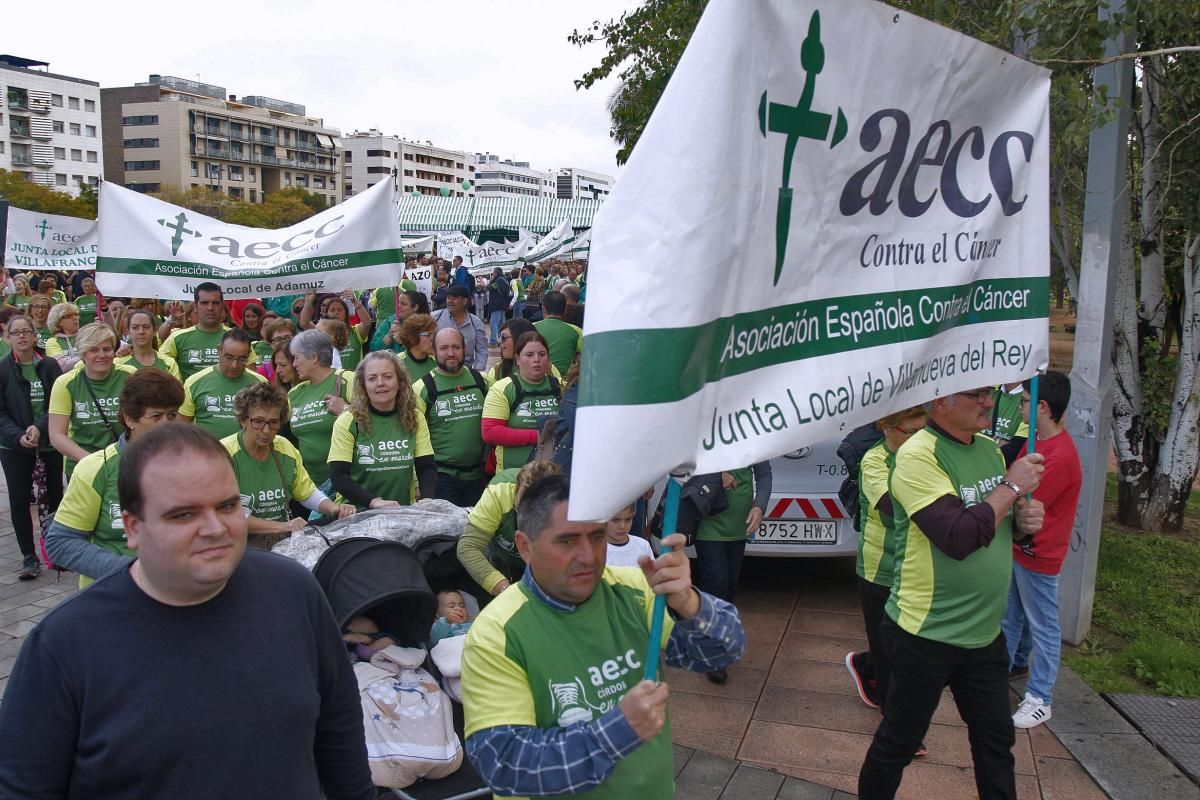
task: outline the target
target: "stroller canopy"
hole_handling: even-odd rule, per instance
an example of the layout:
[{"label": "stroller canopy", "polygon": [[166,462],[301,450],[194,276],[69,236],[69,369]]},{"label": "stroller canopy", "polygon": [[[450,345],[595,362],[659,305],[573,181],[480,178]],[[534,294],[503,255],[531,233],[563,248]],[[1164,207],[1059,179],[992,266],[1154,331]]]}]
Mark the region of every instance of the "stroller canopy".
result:
[{"label": "stroller canopy", "polygon": [[397,542],[358,537],[340,540],[323,554],[314,568],[314,573],[332,608],[339,627],[343,629],[357,616],[367,616],[377,624],[381,631],[397,638],[403,646],[427,642],[437,612],[437,601],[424,575],[420,561],[410,548]]}]

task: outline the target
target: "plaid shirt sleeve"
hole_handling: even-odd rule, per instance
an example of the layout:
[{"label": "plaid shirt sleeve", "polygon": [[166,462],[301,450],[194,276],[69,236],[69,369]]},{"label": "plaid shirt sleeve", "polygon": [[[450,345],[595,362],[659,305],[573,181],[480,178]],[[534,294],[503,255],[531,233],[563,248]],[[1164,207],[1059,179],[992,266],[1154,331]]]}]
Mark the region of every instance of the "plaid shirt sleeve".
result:
[{"label": "plaid shirt sleeve", "polygon": [[497,795],[537,797],[580,793],[597,787],[609,776],[619,760],[632,752],[642,743],[617,706],[598,719],[565,727],[541,728],[530,726],[498,726],[474,732],[465,742],[467,754],[482,778]]},{"label": "plaid shirt sleeve", "polygon": [[667,664],[697,672],[704,672],[723,668],[740,659],[745,651],[745,634],[738,612],[732,604],[701,591],[697,590],[701,600],[699,611],[692,617],[686,620],[676,620],[666,648],[665,656]]}]

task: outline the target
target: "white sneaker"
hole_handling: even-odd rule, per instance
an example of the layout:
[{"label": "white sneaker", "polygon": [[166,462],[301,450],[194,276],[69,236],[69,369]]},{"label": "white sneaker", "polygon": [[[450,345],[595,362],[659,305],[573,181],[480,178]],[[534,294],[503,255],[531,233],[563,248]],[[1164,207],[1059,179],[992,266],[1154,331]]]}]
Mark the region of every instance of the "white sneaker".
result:
[{"label": "white sneaker", "polygon": [[1041,699],[1026,693],[1023,700],[1012,718],[1015,729],[1027,729],[1035,727],[1051,719],[1051,706],[1044,703]]}]

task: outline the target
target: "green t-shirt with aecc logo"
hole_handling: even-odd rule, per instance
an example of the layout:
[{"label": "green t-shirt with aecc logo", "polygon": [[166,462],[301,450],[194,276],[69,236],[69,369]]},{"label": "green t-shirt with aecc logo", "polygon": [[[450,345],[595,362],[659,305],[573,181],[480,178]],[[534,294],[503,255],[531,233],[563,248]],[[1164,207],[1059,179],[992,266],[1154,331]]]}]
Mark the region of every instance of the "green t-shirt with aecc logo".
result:
[{"label": "green t-shirt with aecc logo", "polygon": [[944,496],[958,497],[968,507],[982,502],[1004,477],[1006,464],[994,440],[978,433],[968,445],[928,428],[914,434],[898,451],[890,485],[896,531],[894,581],[885,612],[907,633],[966,649],[988,646],[999,634],[1012,572],[1012,514],[997,520],[995,536],[987,546],[976,550],[960,561],[952,558],[936,547],[911,517]]},{"label": "green t-shirt with aecc logo", "polygon": [[420,360],[414,358],[408,350],[404,349],[399,352],[396,356],[409,378],[409,382],[416,382],[422,377],[432,371],[436,366],[436,360],[432,355]]},{"label": "green t-shirt with aecc logo", "polygon": [[895,525],[893,517],[882,512],[877,506],[880,500],[889,490],[889,479],[895,464],[895,454],[887,446],[886,441],[881,439],[865,453],[860,463],[859,478],[859,507],[862,532],[859,537],[856,560],[856,571],[859,576],[870,582],[887,587],[892,586],[895,551]]},{"label": "green t-shirt with aecc logo", "polygon": [[725,490],[728,506],[725,510],[713,515],[702,518],[695,539],[705,541],[735,541],[747,539],[746,521],[754,502],[753,467],[747,467],[730,471],[736,482],[735,488]]},{"label": "green t-shirt with aecc logo", "polygon": [[480,426],[486,393],[492,382],[486,375],[481,375],[484,391],[480,389],[469,369],[463,367],[455,376],[436,368],[429,373],[437,390],[432,409],[427,404],[428,388],[424,379],[416,379],[413,384],[417,413],[426,418],[439,471],[448,472],[467,480],[483,476],[483,443]]},{"label": "green t-shirt with aecc logo", "polygon": [[[118,476],[122,443],[117,443],[89,455],[79,462],[74,471],[55,516],[55,521],[75,530],[90,532],[89,542],[114,554],[125,556],[137,555],[126,543],[118,491]],[[79,582],[80,589],[86,586],[99,576],[81,576]]]},{"label": "green t-shirt with aecc logo", "polygon": [[[120,393],[128,377],[136,371],[127,365],[114,365],[110,373],[103,380],[95,381],[87,377],[85,368],[81,367],[61,375],[56,381],[51,391],[49,413],[69,417],[68,437],[88,452],[95,452],[113,444],[120,435],[126,432],[118,414]],[[73,459],[64,458],[66,476],[71,476],[76,463]]]},{"label": "green t-shirt with aecc logo", "polygon": [[37,373],[35,364],[19,364],[22,375],[30,385],[30,396],[33,418],[38,419],[46,413],[46,400],[44,387],[40,377]]},{"label": "green t-shirt with aecc logo", "polygon": [[236,395],[240,390],[255,383],[267,383],[266,378],[247,368],[238,378],[230,379],[215,367],[208,367],[189,378],[184,385],[184,401],[179,410],[180,415],[191,417],[196,425],[208,431],[214,438],[221,439],[239,431],[239,426],[234,414],[233,402]]},{"label": "green t-shirt with aecc logo", "polygon": [[[530,384],[515,374],[510,377],[497,381],[490,390],[484,404],[483,417],[502,420],[511,428],[527,430],[537,430],[539,418],[558,415],[561,397],[555,392],[548,374],[538,384]],[[497,471],[510,467],[519,467],[526,463],[534,448],[533,444],[521,446],[497,446],[496,451]],[[523,388],[523,394],[520,403],[516,403],[516,381],[520,381]]]},{"label": "green t-shirt with aecc logo", "polygon": [[298,384],[287,393],[291,410],[290,427],[297,441],[304,465],[313,481],[320,485],[329,478],[328,458],[332,433],[337,416],[329,413],[326,408],[325,396],[335,394],[340,381],[340,396],[348,402],[353,398],[353,373],[332,371],[324,380],[316,384],[306,381]]},{"label": "green t-shirt with aecc logo", "polygon": [[1024,421],[1024,417],[1021,405],[1022,390],[1018,389],[1014,392],[1009,392],[1001,386],[995,389],[993,414],[994,426],[982,432],[995,439],[1010,440],[1019,434],[1019,429]]},{"label": "green t-shirt with aecc logo", "polygon": [[97,316],[97,295],[81,295],[73,301],[80,311],[80,326],[85,325],[95,321]]},{"label": "green t-shirt with aecc logo", "polygon": [[[531,726],[546,729],[593,721],[620,705],[621,700],[642,678],[654,596],[639,568],[606,568],[592,596],[571,611],[559,611],[536,597],[523,582],[515,584],[492,601],[473,623],[467,635],[462,661],[466,738],[479,731],[500,726]],[[593,790],[573,796],[598,800],[672,800],[676,794],[673,780],[670,711],[660,732],[618,762],[606,780]],[[662,645],[669,638],[673,625],[669,617],[664,622]]]},{"label": "green t-shirt with aecc logo", "polygon": [[341,368],[353,371],[361,361],[363,353],[363,342],[359,334],[356,326],[349,326],[349,333],[347,345],[340,350]]},{"label": "green t-shirt with aecc logo", "polygon": [[262,461],[255,459],[244,446],[242,430],[220,441],[231,456],[244,510],[258,519],[279,522],[288,522],[291,518],[289,504],[291,500],[303,501],[316,492],[316,488],[301,462],[300,454],[293,445],[281,436],[274,437],[271,453]]},{"label": "green t-shirt with aecc logo", "polygon": [[[218,331],[206,332],[194,327],[174,331],[162,345],[159,351],[177,361],[184,382],[207,367],[215,366],[219,360],[218,349],[222,338],[229,328],[223,325]],[[252,346],[248,358],[248,365],[257,364],[257,354]]]},{"label": "green t-shirt with aecc logo", "polygon": [[396,414],[371,414],[369,431],[355,420],[350,410],[339,416],[334,425],[328,457],[328,462],[345,462],[351,464],[351,479],[370,494],[405,505],[412,504],[416,495],[415,458],[433,454],[424,417],[417,415],[415,431],[404,430]]}]

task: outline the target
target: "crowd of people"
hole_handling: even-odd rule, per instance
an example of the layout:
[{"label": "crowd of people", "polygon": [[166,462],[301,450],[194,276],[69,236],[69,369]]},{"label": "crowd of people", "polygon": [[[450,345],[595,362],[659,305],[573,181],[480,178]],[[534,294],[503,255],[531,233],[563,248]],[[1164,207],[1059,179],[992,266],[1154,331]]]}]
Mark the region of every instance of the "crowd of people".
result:
[{"label": "crowd of people", "polygon": [[[748,535],[759,527],[772,493],[770,463],[694,478],[684,487],[679,529],[657,558],[646,541],[652,513],[646,492],[605,523],[574,523],[565,519],[587,277],[573,264],[549,263],[477,278],[457,260],[436,265],[432,298],[410,284],[321,295],[227,301],[218,284],[200,283],[189,302],[101,297],[87,273],[3,276],[7,304],[0,311],[0,452],[25,581],[38,576],[44,560],[77,573],[87,590],[139,624],[146,611],[128,603],[136,590],[170,605],[205,602],[228,590],[249,604],[264,594],[237,575],[243,561],[256,580],[311,606],[310,590],[238,547],[264,550],[314,521],[439,499],[471,509],[456,555],[488,607],[468,624],[459,592],[439,597],[438,637],[466,635],[462,666],[467,753],[496,793],[535,796],[575,793],[599,787],[640,797],[670,797],[670,757],[666,686],[619,677],[639,668],[654,593],[667,595],[671,615],[662,638],[667,660],[723,683],[745,644],[734,600]],[[883,716],[861,771],[859,793],[864,799],[893,797],[906,764],[926,751],[923,739],[944,687],[950,687],[970,734],[980,797],[1014,798],[1013,730],[1049,720],[1058,652],[1056,583],[1079,490],[1080,468],[1062,420],[1071,392],[1064,375],[1048,373],[1032,410],[1027,382],[960,392],[884,417],[857,470],[862,528],[857,567],[869,649],[845,658],[859,696]],[[361,772],[344,764],[349,724],[343,713],[312,766],[330,796],[366,796]],[[183,580],[171,532],[187,528],[209,555]],[[48,654],[68,646],[65,632],[87,629],[93,618],[80,610],[38,640]],[[334,640],[375,652],[386,637],[358,618]],[[316,683],[345,700],[354,676],[323,662]],[[1008,677],[1028,671],[1028,692],[1016,716],[1007,707]],[[29,505],[36,503],[45,535],[39,554]],[[84,761],[73,768],[102,783],[103,767]],[[320,653],[329,646],[325,621],[312,622]],[[693,586],[684,541],[695,545],[698,576]],[[39,685],[28,669],[16,671],[9,685]],[[1037,452],[1027,454],[1028,421],[1037,419]],[[92,711],[116,718],[115,701],[104,700]],[[269,629],[277,619],[259,607],[253,618]],[[137,652],[131,633],[112,642]],[[203,624],[225,625],[228,607]],[[87,681],[74,666],[60,680]]]}]

